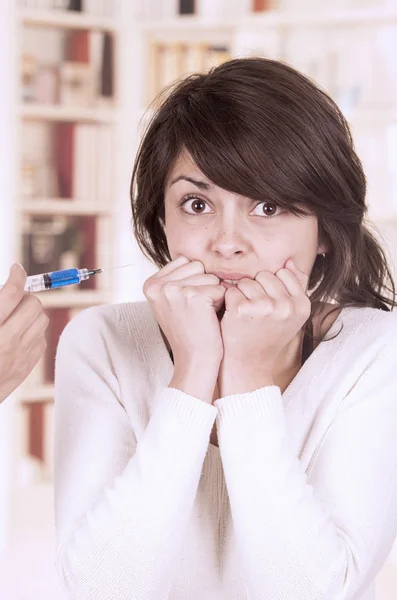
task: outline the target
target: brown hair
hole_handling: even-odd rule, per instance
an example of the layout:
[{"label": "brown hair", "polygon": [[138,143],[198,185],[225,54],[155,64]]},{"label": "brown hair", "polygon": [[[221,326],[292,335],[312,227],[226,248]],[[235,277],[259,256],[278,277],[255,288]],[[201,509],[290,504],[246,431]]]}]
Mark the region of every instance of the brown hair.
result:
[{"label": "brown hair", "polygon": [[330,245],[328,254],[318,256],[313,267],[309,283],[313,315],[322,302],[334,302],[341,306],[364,306],[390,310],[397,305],[395,287],[384,251],[363,221],[367,210],[365,202],[366,182],[361,163],[355,151],[349,127],[339,108],[329,96],[306,77],[288,65],[264,58],[243,58],[228,61],[205,74],[194,74],[167,89],[144,134],[134,165],[131,184],[131,197],[134,233],[142,252],[160,268],[171,260],[164,230],[164,192],[166,179],[175,161],[183,150],[187,151],[203,174],[217,186],[253,200],[268,200],[297,215],[315,214],[318,219],[319,237]]}]

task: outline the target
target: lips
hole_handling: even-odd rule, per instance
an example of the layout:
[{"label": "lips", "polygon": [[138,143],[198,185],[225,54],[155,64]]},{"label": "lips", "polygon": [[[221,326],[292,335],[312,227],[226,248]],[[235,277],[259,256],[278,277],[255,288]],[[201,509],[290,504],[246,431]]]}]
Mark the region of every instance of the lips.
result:
[{"label": "lips", "polygon": [[217,276],[219,279],[224,280],[233,281],[237,281],[241,279],[247,277],[251,277],[247,274],[244,274],[236,272],[214,272],[213,274]]}]

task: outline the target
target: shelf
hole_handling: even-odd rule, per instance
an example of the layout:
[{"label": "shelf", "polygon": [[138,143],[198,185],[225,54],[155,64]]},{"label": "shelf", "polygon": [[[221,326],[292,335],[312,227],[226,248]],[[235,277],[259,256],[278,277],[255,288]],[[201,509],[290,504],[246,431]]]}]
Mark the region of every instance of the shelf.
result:
[{"label": "shelf", "polygon": [[193,15],[180,15],[182,16],[170,17],[161,20],[155,19],[141,20],[138,25],[141,31],[148,32],[163,32],[171,30],[183,32],[201,30],[229,32],[232,33],[237,30],[236,19],[231,19],[223,18],[222,20]]},{"label": "shelf", "polygon": [[397,9],[382,7],[371,7],[369,8],[337,9],[314,11],[291,11],[273,10],[226,18],[216,18],[197,15],[182,15],[160,20],[156,19],[142,19],[138,24],[141,30],[149,32],[174,30],[178,31],[195,30],[200,29],[238,32],[244,30],[252,28],[268,28],[288,26],[322,25],[327,26],[350,25],[369,25],[397,23]]},{"label": "shelf", "polygon": [[77,11],[53,10],[23,9],[18,9],[19,20],[26,25],[30,25],[52,27],[60,27],[74,29],[82,29],[86,30],[93,29],[108,31],[117,31],[119,25],[113,17],[102,17],[76,12]]},{"label": "shelf", "polygon": [[117,119],[115,110],[111,110],[92,108],[82,108],[70,106],[30,104],[22,104],[19,109],[20,116],[27,120],[39,120],[62,121],[81,121],[107,123],[115,123]]},{"label": "shelf", "polygon": [[54,384],[39,384],[41,385],[21,387],[21,392],[19,398],[21,403],[36,403],[44,401],[52,402],[54,398]]},{"label": "shelf", "polygon": [[[109,303],[110,301],[109,295],[102,291],[90,290],[75,291],[62,289],[58,289],[56,290],[44,291],[37,294],[44,308],[64,308],[87,307],[96,305]],[[91,268],[90,264],[87,268]],[[76,286],[69,286],[70,288]]]},{"label": "shelf", "polygon": [[56,198],[52,199],[38,198],[37,199],[27,200],[23,200],[21,204],[21,212],[33,215],[110,215],[114,212],[111,207],[99,206],[92,202],[86,202],[70,199],[60,199]]},{"label": "shelf", "polygon": [[240,22],[240,27],[254,26],[267,27],[290,26],[320,25],[325,26],[354,25],[372,25],[397,23],[397,10],[392,8],[382,7],[363,7],[354,9],[356,8],[304,11],[279,11],[277,10],[247,15],[242,18]]}]

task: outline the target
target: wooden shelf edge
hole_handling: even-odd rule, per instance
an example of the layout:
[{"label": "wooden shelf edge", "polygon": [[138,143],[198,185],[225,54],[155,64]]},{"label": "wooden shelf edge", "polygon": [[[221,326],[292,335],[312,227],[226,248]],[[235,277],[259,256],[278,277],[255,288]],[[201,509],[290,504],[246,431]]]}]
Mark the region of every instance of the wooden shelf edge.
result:
[{"label": "wooden shelf edge", "polygon": [[73,121],[81,121],[107,123],[114,124],[117,120],[117,109],[85,108],[73,107],[73,106],[33,104],[21,104],[19,108],[20,117],[27,120]]},{"label": "wooden shelf edge", "polygon": [[46,10],[23,8],[19,8],[17,14],[21,22],[26,25],[31,25],[51,27],[59,27],[77,29],[97,29],[116,32],[119,28],[117,20],[113,17],[104,17],[86,14],[84,12],[70,11],[60,9]]},{"label": "wooden shelf edge", "polygon": [[42,215],[46,214],[55,215],[107,215],[111,216],[113,212],[111,208],[104,206],[99,206],[94,203],[70,199],[62,199],[54,198],[52,199],[40,198],[29,200],[22,200],[21,207],[21,212],[33,215]]}]

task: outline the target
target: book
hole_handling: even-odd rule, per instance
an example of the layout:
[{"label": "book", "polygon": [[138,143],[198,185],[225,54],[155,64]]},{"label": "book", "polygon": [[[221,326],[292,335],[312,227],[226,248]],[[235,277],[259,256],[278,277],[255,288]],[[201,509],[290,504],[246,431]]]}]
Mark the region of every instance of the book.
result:
[{"label": "book", "polygon": [[70,122],[59,122],[54,125],[53,130],[53,141],[55,170],[57,179],[58,193],[61,198],[68,198],[72,199],[74,195],[74,163],[75,141],[75,124]]},{"label": "book", "polygon": [[179,0],[179,14],[182,15],[194,14],[195,12],[195,0]]}]

